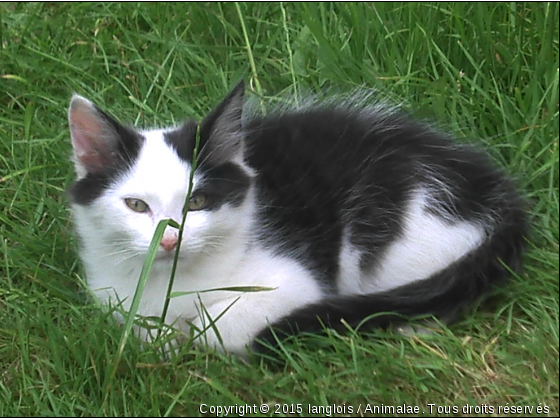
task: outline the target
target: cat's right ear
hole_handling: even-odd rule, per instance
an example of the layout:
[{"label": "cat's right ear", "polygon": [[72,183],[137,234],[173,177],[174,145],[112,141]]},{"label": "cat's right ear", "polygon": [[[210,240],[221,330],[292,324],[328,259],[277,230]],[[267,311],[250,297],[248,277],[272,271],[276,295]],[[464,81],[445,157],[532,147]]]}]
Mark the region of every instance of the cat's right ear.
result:
[{"label": "cat's right ear", "polygon": [[89,173],[98,173],[102,172],[115,153],[119,140],[119,135],[115,127],[115,122],[98,108],[89,100],[79,95],[74,94],[70,103],[68,114],[75,168],[78,178],[82,178]]}]

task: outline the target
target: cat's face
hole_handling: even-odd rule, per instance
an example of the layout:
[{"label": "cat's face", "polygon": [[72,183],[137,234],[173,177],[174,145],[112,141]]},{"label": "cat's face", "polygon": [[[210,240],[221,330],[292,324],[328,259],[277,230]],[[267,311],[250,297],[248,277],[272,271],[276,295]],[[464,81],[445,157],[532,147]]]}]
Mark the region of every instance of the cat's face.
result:
[{"label": "cat's face", "polygon": [[[231,100],[204,120],[199,131],[201,144],[198,169],[194,173],[191,201],[186,202],[192,165],[192,156],[197,133],[197,125],[189,121],[179,128],[167,130],[138,131],[124,127],[98,109],[85,98],[73,97],[69,113],[77,179],[70,191],[78,229],[84,241],[91,241],[101,252],[123,261],[133,258],[144,259],[158,223],[163,219],[172,219],[181,224],[184,206],[189,208],[179,255],[183,259],[190,260],[211,255],[217,248],[234,235],[250,216],[250,204],[247,199],[251,184],[251,179],[242,162],[239,127],[229,130],[232,126]],[[174,255],[178,240],[178,230],[168,225],[156,255],[156,260],[168,263]],[[229,120],[223,122],[224,114]]]}]

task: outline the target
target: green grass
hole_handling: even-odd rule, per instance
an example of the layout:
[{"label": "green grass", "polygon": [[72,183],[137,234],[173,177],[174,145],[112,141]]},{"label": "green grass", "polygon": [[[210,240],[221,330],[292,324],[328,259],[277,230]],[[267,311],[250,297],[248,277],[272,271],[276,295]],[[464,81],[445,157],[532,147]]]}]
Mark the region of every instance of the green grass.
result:
[{"label": "green grass", "polygon": [[[559,116],[558,3],[351,3],[345,4],[291,3],[203,4],[1,3],[0,12],[0,416],[199,416],[199,406],[270,404],[272,414],[276,404],[301,404],[304,416],[309,405],[343,405],[356,411],[359,405],[419,405],[420,413],[446,406],[547,406],[548,416],[558,416],[559,326],[558,247],[559,233],[558,160]],[[259,361],[249,364],[197,349],[183,348],[177,358],[163,362],[153,346],[140,346],[133,337],[125,343],[121,359],[111,377],[122,331],[109,314],[87,299],[64,191],[73,178],[66,110],[72,92],[83,94],[126,121],[149,127],[202,116],[242,77],[248,81],[255,96],[274,97],[331,89],[343,92],[362,86],[373,87],[421,117],[430,119],[468,141],[481,138],[496,162],[517,178],[530,201],[533,230],[523,272],[489,301],[447,329],[427,337],[408,338],[382,331],[361,338],[352,334],[328,336],[311,349],[301,343],[285,344],[287,366],[278,368]]]}]

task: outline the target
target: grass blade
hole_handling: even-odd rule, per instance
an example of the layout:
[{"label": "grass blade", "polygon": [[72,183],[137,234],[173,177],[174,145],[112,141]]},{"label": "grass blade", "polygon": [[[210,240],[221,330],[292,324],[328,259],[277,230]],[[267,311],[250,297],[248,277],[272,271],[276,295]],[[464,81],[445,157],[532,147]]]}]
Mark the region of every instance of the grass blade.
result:
[{"label": "grass blade", "polygon": [[162,238],[166,228],[171,220],[166,219],[160,221],[157,226],[149,246],[147,254],[130,308],[127,315],[122,333],[117,350],[117,352],[109,366],[109,372],[105,380],[104,390],[105,394],[104,404],[106,402],[126,343],[132,331],[133,326],[143,293],[153,265]]}]

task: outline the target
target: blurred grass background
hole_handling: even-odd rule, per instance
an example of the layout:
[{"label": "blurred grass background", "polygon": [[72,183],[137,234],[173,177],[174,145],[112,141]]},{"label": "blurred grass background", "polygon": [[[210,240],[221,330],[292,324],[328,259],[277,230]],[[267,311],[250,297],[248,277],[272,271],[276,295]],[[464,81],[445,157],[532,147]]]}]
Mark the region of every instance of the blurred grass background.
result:
[{"label": "blurred grass background", "polygon": [[[559,230],[558,163],[559,112],[558,107],[558,3],[49,3],[3,2],[0,11],[0,416],[200,416],[199,405],[270,404],[296,404],[313,405],[344,404],[357,408],[359,404],[416,405],[428,416],[431,405],[462,407],[466,405],[519,406],[548,407],[542,415],[558,416],[558,234]],[[187,347],[173,360],[161,361],[153,348],[128,342],[114,377],[108,377],[121,332],[110,316],[87,299],[64,191],[73,178],[66,111],[72,92],[83,94],[124,121],[149,126],[169,124],[203,115],[242,77],[255,97],[300,96],[302,92],[349,91],[361,86],[374,89],[416,114],[450,130],[467,141],[481,139],[495,160],[517,179],[530,201],[534,228],[523,273],[480,308],[455,325],[430,337],[407,338],[388,332],[375,332],[364,337],[329,335],[318,349],[307,349],[295,343],[285,347],[289,362],[282,369],[262,363],[249,364]]]}]

